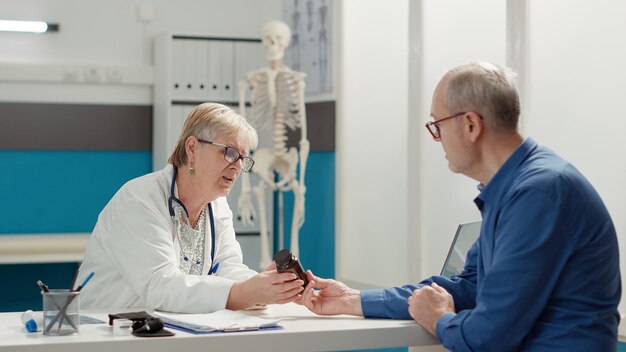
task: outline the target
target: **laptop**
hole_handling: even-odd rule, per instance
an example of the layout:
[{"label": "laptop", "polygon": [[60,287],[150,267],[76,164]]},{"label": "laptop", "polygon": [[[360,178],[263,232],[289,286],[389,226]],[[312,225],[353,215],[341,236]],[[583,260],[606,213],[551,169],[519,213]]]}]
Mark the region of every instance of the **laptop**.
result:
[{"label": "laptop", "polygon": [[461,223],[458,227],[445,261],[440,275],[449,278],[462,272],[465,262],[467,253],[471,247],[480,235],[481,225],[482,221],[474,221],[476,222]]}]

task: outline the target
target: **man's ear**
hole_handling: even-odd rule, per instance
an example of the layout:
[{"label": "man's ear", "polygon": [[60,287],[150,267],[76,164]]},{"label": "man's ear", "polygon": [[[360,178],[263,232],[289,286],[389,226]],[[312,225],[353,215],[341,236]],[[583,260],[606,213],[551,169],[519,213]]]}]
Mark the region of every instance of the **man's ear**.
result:
[{"label": "man's ear", "polygon": [[484,121],[482,117],[478,114],[470,111],[466,113],[463,117],[466,123],[466,127],[469,134],[469,137],[472,142],[475,142],[483,132],[484,127]]}]

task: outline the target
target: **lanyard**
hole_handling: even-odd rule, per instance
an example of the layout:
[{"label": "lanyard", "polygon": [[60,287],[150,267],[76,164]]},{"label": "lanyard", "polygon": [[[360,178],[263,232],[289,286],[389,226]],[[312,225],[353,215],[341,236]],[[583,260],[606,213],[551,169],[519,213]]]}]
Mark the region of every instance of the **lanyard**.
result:
[{"label": "lanyard", "polygon": [[[189,219],[189,215],[187,210],[184,204],[176,197],[174,195],[175,182],[178,170],[176,166],[173,166],[173,177],[171,183],[170,191],[170,195],[168,199],[168,206],[170,215],[173,220],[175,216],[174,207],[174,203],[182,207],[188,219]],[[215,255],[215,228],[214,217],[211,203],[208,203],[208,207],[210,220],[211,238],[211,265],[208,274],[210,275],[215,273],[220,263],[214,263]]]}]

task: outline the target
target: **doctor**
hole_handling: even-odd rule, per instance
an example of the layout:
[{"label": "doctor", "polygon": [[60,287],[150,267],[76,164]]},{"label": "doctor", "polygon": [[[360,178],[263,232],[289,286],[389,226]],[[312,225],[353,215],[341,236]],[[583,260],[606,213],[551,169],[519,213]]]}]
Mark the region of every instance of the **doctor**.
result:
[{"label": "doctor", "polygon": [[95,272],[93,279],[81,292],[81,307],[107,309],[142,307],[182,313],[202,313],[225,309],[245,309],[257,304],[285,303],[300,299],[303,282],[292,273],[277,273],[273,264],[260,274],[243,265],[241,248],[235,237],[231,211],[227,203],[226,196],[241,173],[250,171],[255,162],[247,154],[257,146],[257,132],[240,116],[224,105],[206,102],[196,107],[187,118],[177,144],[164,169],[129,181],[118,191],[100,214],[86,250],[77,281],[79,282],[91,272]]}]

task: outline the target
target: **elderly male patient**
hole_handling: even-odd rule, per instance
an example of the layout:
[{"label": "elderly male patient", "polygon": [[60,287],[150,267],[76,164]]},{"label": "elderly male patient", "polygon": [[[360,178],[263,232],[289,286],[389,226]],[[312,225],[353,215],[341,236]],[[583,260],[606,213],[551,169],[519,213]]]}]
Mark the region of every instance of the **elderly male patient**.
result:
[{"label": "elderly male patient", "polygon": [[468,253],[466,265],[462,273],[449,279],[439,276],[430,277],[419,284],[378,290],[354,290],[337,281],[317,278],[309,272],[310,283],[305,290],[303,303],[317,314],[347,314],[404,319],[412,318],[452,351],[616,351],[618,316],[617,306],[622,295],[616,232],[608,211],[594,188],[577,169],[554,152],[531,139],[522,137],[518,129],[520,107],[513,71],[490,63],[470,63],[453,68],[446,73],[437,86],[432,100],[431,121],[425,125],[435,141],[441,142],[450,170],[467,176],[479,182],[479,195],[473,200],[483,217],[480,236]]}]

